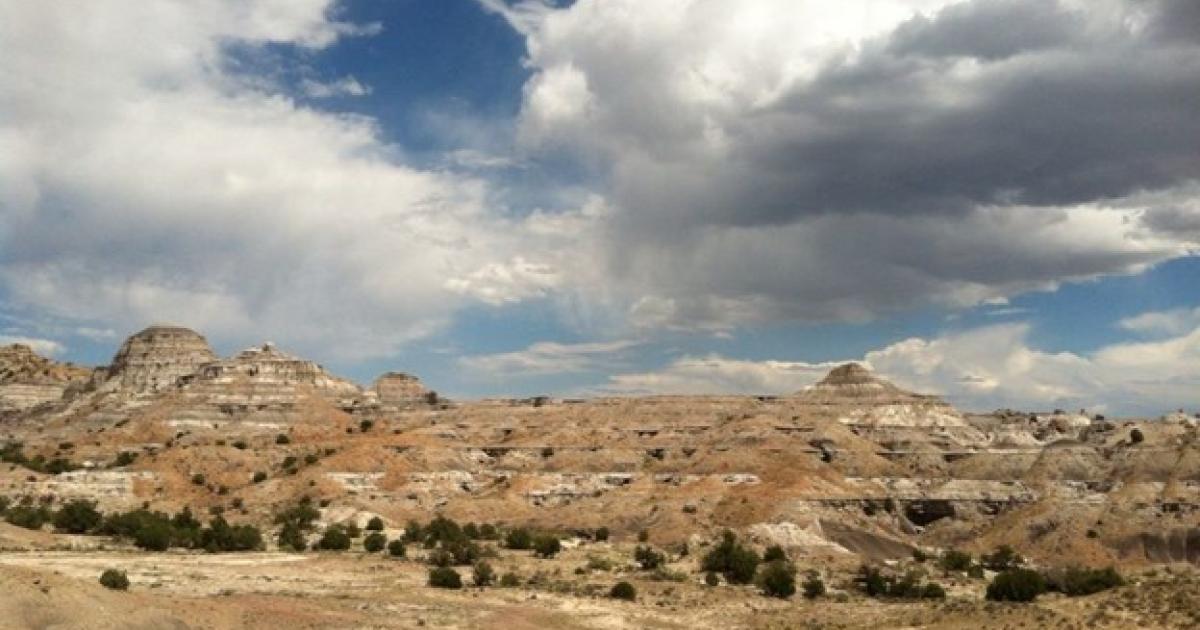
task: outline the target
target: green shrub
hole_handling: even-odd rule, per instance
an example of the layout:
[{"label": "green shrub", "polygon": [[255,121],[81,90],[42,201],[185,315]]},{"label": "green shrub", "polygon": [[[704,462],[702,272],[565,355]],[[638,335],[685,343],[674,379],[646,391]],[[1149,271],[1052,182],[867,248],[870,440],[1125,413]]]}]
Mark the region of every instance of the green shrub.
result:
[{"label": "green shrub", "polygon": [[920,593],[920,597],[924,599],[945,599],[946,593],[944,589],[940,584],[934,582],[930,582],[925,584]]},{"label": "green shrub", "polygon": [[295,468],[298,460],[294,455],[287,455],[280,464],[280,468],[287,470],[290,474],[295,474],[290,472],[292,470]]},{"label": "green shrub", "polygon": [[939,567],[946,571],[966,571],[972,566],[972,556],[968,553],[952,549],[943,553],[939,561]]},{"label": "green shrub", "polygon": [[720,582],[718,575],[712,571],[708,571],[705,576],[705,583],[707,586],[714,587],[718,586]]},{"label": "green shrub", "polygon": [[472,540],[476,540],[480,539],[480,532],[478,526],[472,522],[463,526],[462,530],[465,537]]},{"label": "green shrub", "polygon": [[197,473],[192,476],[191,481],[192,484],[198,486],[202,486],[206,484],[206,479],[204,475],[200,473]]},{"label": "green shrub", "polygon": [[173,532],[169,523],[164,520],[148,519],[141,523],[133,534],[134,545],[148,551],[164,551],[171,547],[173,540]]},{"label": "green shrub", "polygon": [[53,517],[53,523],[56,530],[74,534],[84,534],[98,528],[103,520],[102,514],[96,510],[94,502],[79,499],[71,501],[62,507]]},{"label": "green shrub", "polygon": [[484,561],[479,561],[474,565],[473,572],[473,584],[478,587],[483,587],[491,585],[495,579],[495,574],[493,569],[490,564]]},{"label": "green shrub", "polygon": [[304,460],[305,465],[315,465],[319,460],[319,456],[314,453],[310,453],[305,455]]},{"label": "green shrub", "polygon": [[12,501],[8,497],[0,496],[0,515],[4,515],[10,506]]},{"label": "green shrub", "polygon": [[1095,569],[1076,567],[1069,567],[1061,570],[1049,571],[1044,574],[1048,590],[1059,592],[1072,597],[1085,596],[1124,585],[1124,581],[1120,574],[1111,566],[1104,569]]},{"label": "green shrub", "polygon": [[1143,442],[1145,438],[1143,432],[1137,428],[1133,428],[1130,433],[1130,440],[1132,444],[1139,444]]},{"label": "green shrub", "polygon": [[119,452],[113,464],[114,467],[122,467],[132,465],[137,458],[137,453],[129,451]]},{"label": "green shrub", "polygon": [[505,537],[505,547],[515,550],[527,550],[532,548],[533,542],[533,537],[527,529],[521,528],[517,528],[508,532]]},{"label": "green shrub", "polygon": [[443,548],[436,548],[426,556],[426,564],[439,567],[451,567],[454,563],[454,557],[450,552]]},{"label": "green shrub", "polygon": [[730,584],[750,584],[753,580],[760,560],[756,552],[738,543],[734,534],[726,529],[722,536],[722,541],[707,554],[702,560],[701,566],[702,570],[722,573]]},{"label": "green shrub", "polygon": [[918,548],[914,548],[912,552],[912,556],[914,561],[918,563],[923,563],[928,560],[928,556],[922,549]]},{"label": "green shrub", "polygon": [[824,583],[819,574],[815,571],[810,571],[802,585],[804,597],[808,599],[814,599],[825,594],[826,588]]},{"label": "green shrub", "polygon": [[286,434],[278,434],[275,439],[275,444],[280,445],[286,445],[291,443],[290,437]]},{"label": "green shrub", "polygon": [[406,557],[406,547],[404,541],[401,539],[395,539],[388,543],[387,549],[390,556],[396,558],[401,558]]},{"label": "green shrub", "polygon": [[367,531],[383,531],[385,527],[383,520],[377,516],[373,516],[369,521],[366,527]]},{"label": "green shrub", "polygon": [[239,450],[246,450],[248,447],[247,441],[238,439],[231,444],[235,448]]},{"label": "green shrub", "polygon": [[649,530],[640,530],[637,537],[638,542],[643,543],[648,542],[649,538]]},{"label": "green shrub", "polygon": [[609,594],[610,598],[628,601],[636,601],[636,589],[632,584],[626,581],[621,581],[614,585],[611,589]]},{"label": "green shrub", "polygon": [[35,507],[28,505],[19,505],[6,510],[5,517],[6,521],[13,525],[27,529],[34,530],[40,530],[51,517],[50,512],[44,507]]},{"label": "green shrub", "polygon": [[364,550],[369,553],[377,553],[383,550],[387,544],[387,539],[382,533],[376,532],[372,532],[364,538],[363,543]]},{"label": "green shrub", "polygon": [[498,540],[499,534],[495,526],[489,523],[485,523],[479,527],[479,538],[483,540]]},{"label": "green shrub", "polygon": [[317,544],[318,549],[324,550],[341,551],[348,550],[351,545],[351,538],[347,533],[345,529],[339,525],[332,525],[326,529]]},{"label": "green shrub", "polygon": [[796,593],[795,578],[796,569],[791,563],[784,560],[775,560],[764,565],[757,578],[758,585],[764,594],[768,596],[784,599],[789,598]]},{"label": "green shrub", "polygon": [[986,554],[981,557],[981,564],[986,568],[993,571],[1000,572],[1015,568],[1024,563],[1024,559],[1009,545],[1001,545],[994,550],[992,554]]},{"label": "green shrub", "polygon": [[594,539],[599,542],[603,542],[608,540],[610,536],[610,532],[608,528],[603,526],[595,530],[594,535]]},{"label": "green shrub", "polygon": [[504,574],[500,579],[499,586],[506,588],[514,588],[520,586],[520,578],[515,574],[511,572]]},{"label": "green shrub", "polygon": [[648,546],[638,546],[635,551],[634,557],[636,561],[640,566],[642,570],[655,570],[665,564],[666,558],[664,554],[657,552],[652,548]]},{"label": "green shrub", "polygon": [[305,534],[297,524],[292,522],[287,522],[280,530],[278,538],[278,546],[282,549],[290,549],[297,552],[304,551],[307,547],[307,540]]},{"label": "green shrub", "polygon": [[264,482],[268,477],[267,473],[262,471],[258,471],[253,474],[252,483],[257,484]]},{"label": "green shrub", "polygon": [[533,544],[534,551],[536,556],[542,558],[551,558],[557,555],[562,549],[561,543],[557,537],[548,535],[544,535],[538,537]]},{"label": "green shrub", "polygon": [[311,501],[306,497],[296,505],[276,514],[274,522],[281,525],[292,524],[302,532],[310,531],[313,527],[316,520],[320,517],[320,513],[318,509],[312,506]]},{"label": "green shrub", "polygon": [[360,431],[364,433],[368,432],[372,429],[374,425],[373,421],[365,419],[360,422]]},{"label": "green shrub", "polygon": [[262,533],[253,525],[231,525],[220,515],[211,520],[209,526],[200,532],[200,546],[206,551],[211,553],[226,552],[240,552],[257,550],[263,547]]},{"label": "green shrub", "polygon": [[1029,602],[1034,600],[1047,589],[1046,583],[1041,574],[1033,570],[1017,568],[1009,570],[996,575],[988,586],[986,592],[986,599],[996,601]]},{"label": "green shrub", "polygon": [[125,572],[110,568],[103,571],[99,579],[100,584],[109,589],[114,590],[128,590],[130,583]]},{"label": "green shrub", "polygon": [[449,567],[435,567],[429,571],[428,580],[429,586],[437,588],[452,589],[461,589],[462,585],[461,576],[453,569]]},{"label": "green shrub", "polygon": [[787,554],[781,546],[777,545],[772,545],[765,550],[762,559],[763,562],[769,562],[784,561],[788,560]]}]

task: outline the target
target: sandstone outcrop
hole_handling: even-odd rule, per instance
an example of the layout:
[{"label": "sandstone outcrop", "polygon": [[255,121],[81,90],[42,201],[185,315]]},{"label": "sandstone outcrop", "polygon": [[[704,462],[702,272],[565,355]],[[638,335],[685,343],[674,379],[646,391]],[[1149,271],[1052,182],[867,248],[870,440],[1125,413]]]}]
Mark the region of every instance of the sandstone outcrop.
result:
[{"label": "sandstone outcrop", "polygon": [[29,346],[21,343],[0,347],[0,413],[26,410],[41,404],[62,399],[65,391],[69,388],[87,381],[91,376],[91,370],[66,363],[59,363],[36,354]]},{"label": "sandstone outcrop", "polygon": [[966,422],[960,414],[939,397],[906,391],[879,377],[859,363],[848,363],[835,368],[821,381],[798,392],[795,397],[801,404],[825,408],[838,415],[838,419],[845,424],[872,427],[882,426],[920,428],[966,428]]},{"label": "sandstone outcrop", "polygon": [[175,387],[181,378],[191,375],[203,365],[217,360],[206,339],[201,335],[189,329],[177,326],[157,325],[145,329],[129,337],[120,348],[108,369],[108,380],[127,392],[137,394],[152,394]]},{"label": "sandstone outcrop", "polygon": [[380,405],[386,408],[404,408],[426,403],[431,393],[417,377],[405,373],[389,372],[380,376],[374,383],[372,388],[376,395]]}]

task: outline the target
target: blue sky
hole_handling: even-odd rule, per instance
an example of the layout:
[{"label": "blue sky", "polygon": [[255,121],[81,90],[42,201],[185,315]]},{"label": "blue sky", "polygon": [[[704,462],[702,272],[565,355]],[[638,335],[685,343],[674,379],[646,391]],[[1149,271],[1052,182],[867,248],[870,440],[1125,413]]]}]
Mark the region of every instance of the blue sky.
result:
[{"label": "blue sky", "polygon": [[[1197,20],[1189,2],[1108,0],[1091,12],[1074,0],[856,0],[837,6],[783,0],[631,2],[260,0],[128,15],[104,1],[76,14],[0,1],[0,75],[12,88],[0,108],[0,184],[0,340],[32,342],[61,359],[103,365],[125,335],[158,320],[197,327],[223,354],[268,338],[365,384],[383,370],[408,370],[450,396],[625,393],[780,392],[801,388],[839,361],[863,360],[905,386],[944,394],[963,407],[1083,407],[1115,413],[1157,414],[1195,405],[1200,367],[1200,184],[1194,107],[1179,98],[1200,86],[1200,41],[1177,25]],[[174,54],[148,55],[156,42]]]}]

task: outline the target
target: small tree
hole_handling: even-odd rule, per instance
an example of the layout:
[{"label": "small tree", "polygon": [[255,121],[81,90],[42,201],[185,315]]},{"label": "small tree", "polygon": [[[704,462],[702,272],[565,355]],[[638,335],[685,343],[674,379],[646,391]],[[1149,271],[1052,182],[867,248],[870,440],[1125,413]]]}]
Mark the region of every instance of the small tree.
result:
[{"label": "small tree", "polygon": [[364,550],[369,553],[377,553],[383,550],[387,543],[387,539],[382,533],[376,532],[372,532],[364,538],[363,543]]},{"label": "small tree", "polygon": [[289,522],[284,524],[279,533],[277,541],[278,545],[282,549],[289,549],[298,552],[304,551],[307,547],[307,542],[306,537],[299,525],[293,522]]},{"label": "small tree", "polygon": [[791,563],[781,560],[776,560],[765,565],[758,577],[758,584],[763,593],[768,596],[784,599],[789,598],[796,593],[795,578],[796,569]]},{"label": "small tree", "polygon": [[996,575],[986,589],[986,599],[996,601],[1030,602],[1046,591],[1046,584],[1044,578],[1036,571],[1018,568],[1003,572]]},{"label": "small tree", "polygon": [[435,567],[429,571],[428,578],[428,583],[430,587],[449,589],[461,589],[462,585],[461,576],[453,569],[449,567]]},{"label": "small tree", "polygon": [[519,528],[510,531],[506,534],[505,541],[505,547],[515,550],[527,550],[531,548],[533,543],[532,536],[528,530],[523,528]]},{"label": "small tree", "polygon": [[802,585],[804,597],[808,599],[814,599],[825,594],[826,588],[824,583],[819,574],[815,571],[810,571]]},{"label": "small tree", "polygon": [[109,589],[114,590],[127,590],[130,585],[126,572],[110,568],[103,571],[99,579],[100,584]]},{"label": "small tree", "polygon": [[612,598],[627,601],[636,601],[636,589],[632,584],[626,581],[621,581],[614,585],[610,591],[609,596]]},{"label": "small tree", "polygon": [[594,535],[594,539],[599,542],[603,542],[609,540],[610,532],[608,528],[603,526],[595,530]]},{"label": "small tree", "polygon": [[1130,440],[1132,444],[1141,444],[1144,440],[1144,435],[1142,431],[1137,428],[1133,428],[1130,433]]},{"label": "small tree", "polygon": [[402,558],[406,556],[406,547],[402,539],[395,539],[388,543],[388,552],[391,557],[396,558]]},{"label": "small tree", "polygon": [[966,571],[971,567],[972,561],[972,556],[968,553],[952,549],[945,552],[939,560],[939,566],[946,571]]},{"label": "small tree", "polygon": [[554,536],[544,535],[537,538],[534,542],[534,551],[536,556],[542,558],[551,558],[557,555],[562,549],[561,543],[558,538]]},{"label": "small tree", "polygon": [[473,572],[473,582],[475,586],[480,587],[490,586],[495,581],[495,574],[493,569],[490,564],[484,561],[479,561],[474,565]]},{"label": "small tree", "polygon": [[71,501],[65,505],[54,515],[53,523],[56,530],[73,534],[84,534],[99,527],[103,519],[102,514],[96,510],[94,502],[79,499]]},{"label": "small tree", "polygon": [[317,544],[318,549],[323,550],[340,551],[344,551],[349,549],[351,545],[351,538],[347,533],[345,529],[339,525],[332,525],[326,529]]},{"label": "small tree", "polygon": [[753,580],[760,560],[756,552],[738,543],[735,534],[726,529],[722,536],[722,541],[716,546],[702,559],[701,568],[706,571],[712,571],[722,573],[730,584],[750,584]]},{"label": "small tree", "polygon": [[642,570],[655,570],[665,564],[666,558],[664,554],[657,552],[652,548],[648,546],[637,546],[634,556],[636,561],[640,566]]},{"label": "small tree", "polygon": [[784,561],[788,560],[787,554],[780,545],[772,545],[765,550],[762,559],[763,562],[769,562]]}]

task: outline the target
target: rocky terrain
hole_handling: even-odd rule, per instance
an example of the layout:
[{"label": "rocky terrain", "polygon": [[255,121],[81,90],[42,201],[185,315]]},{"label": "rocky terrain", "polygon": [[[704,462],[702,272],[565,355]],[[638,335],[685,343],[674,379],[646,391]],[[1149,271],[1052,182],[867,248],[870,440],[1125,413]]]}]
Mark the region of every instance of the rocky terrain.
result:
[{"label": "rocky terrain", "polygon": [[[106,367],[89,369],[53,362],[20,345],[0,349],[0,443],[20,444],[23,459],[0,466],[0,497],[56,507],[78,498],[93,501],[103,513],[139,508],[214,514],[267,531],[263,552],[245,555],[143,554],[113,541],[2,526],[0,564],[5,592],[20,593],[0,603],[0,619],[26,619],[14,627],[73,625],[39,606],[39,583],[84,605],[107,607],[113,620],[92,626],[191,627],[199,595],[225,594],[221,611],[206,627],[278,626],[281,618],[312,627],[376,626],[514,627],[856,627],[882,624],[939,627],[1035,624],[1068,627],[1077,621],[1171,627],[1191,622],[1148,594],[1168,602],[1177,588],[1195,595],[1194,567],[1200,564],[1200,432],[1196,416],[1181,412],[1157,419],[1110,419],[1067,411],[964,414],[937,397],[906,392],[855,363],[837,368],[822,382],[789,396],[715,396],[445,401],[408,373],[388,373],[364,388],[266,343],[222,359],[196,331],[159,325],[130,336]],[[550,562],[505,552],[495,561],[525,575],[546,571],[559,586],[467,593],[432,592],[424,587],[424,566],[376,557],[331,557],[276,550],[277,514],[307,498],[320,507],[316,529],[380,518],[392,538],[409,523],[443,515],[459,521],[560,532],[568,550]],[[1105,617],[1074,599],[1040,601],[1037,608],[986,610],[981,582],[942,574],[949,597],[940,604],[883,603],[854,596],[851,576],[859,565],[906,566],[917,556],[955,549],[980,554],[1009,544],[1036,566],[1118,566],[1149,586],[1103,594]],[[660,549],[704,549],[727,527],[759,549],[780,544],[800,568],[819,568],[841,600],[832,612],[808,601],[765,601],[743,586],[714,592],[703,584],[696,557],[676,551],[670,565],[687,576],[683,581],[646,582],[637,603],[617,603],[596,594],[615,578],[574,570],[598,554],[629,565],[637,538]],[[109,564],[127,567],[135,587],[124,599],[95,585],[95,574]],[[609,529],[612,539],[600,543],[589,532]]]}]

